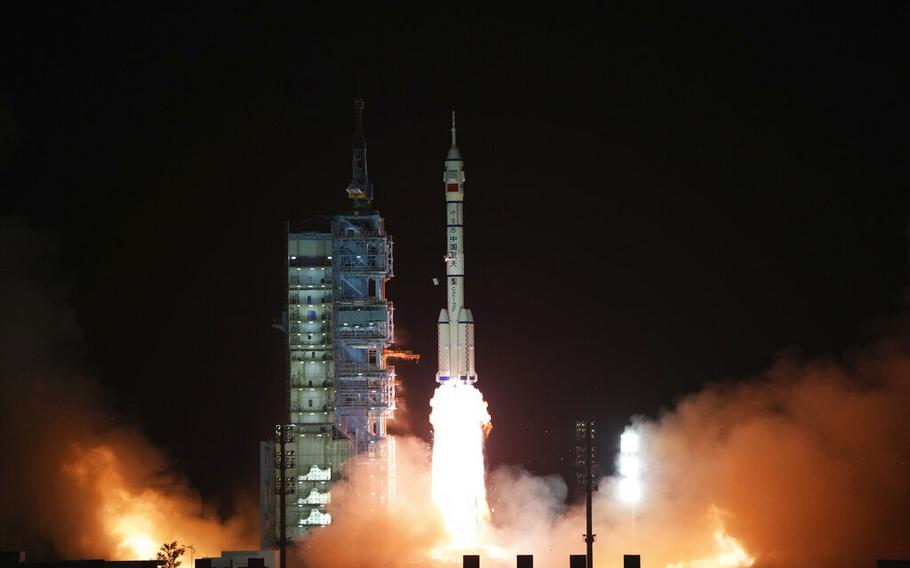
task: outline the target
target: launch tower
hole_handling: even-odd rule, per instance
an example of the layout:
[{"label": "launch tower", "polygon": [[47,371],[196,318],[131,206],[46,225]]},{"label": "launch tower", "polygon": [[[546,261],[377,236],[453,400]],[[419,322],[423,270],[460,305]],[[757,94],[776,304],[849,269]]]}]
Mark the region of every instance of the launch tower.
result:
[{"label": "launch tower", "polygon": [[362,116],[364,100],[355,98],[352,179],[346,190],[353,206],[350,212],[332,216],[314,216],[287,227],[287,269],[288,423],[295,426],[295,440],[286,446],[286,487],[278,487],[276,465],[282,462],[273,443],[262,446],[262,510],[269,512],[262,517],[262,548],[274,547],[279,536],[277,492],[286,491],[286,537],[292,541],[305,536],[313,528],[331,524],[332,519],[325,506],[331,501],[333,484],[350,472],[345,464],[353,456],[358,454],[357,467],[369,469],[367,477],[376,481],[364,498],[364,507],[380,505],[394,497],[394,440],[387,438],[387,422],[395,410],[395,369],[387,364],[394,336],[392,303],[386,297],[385,284],[393,275],[392,239],[386,232],[382,216],[371,208],[373,185],[369,184]]}]

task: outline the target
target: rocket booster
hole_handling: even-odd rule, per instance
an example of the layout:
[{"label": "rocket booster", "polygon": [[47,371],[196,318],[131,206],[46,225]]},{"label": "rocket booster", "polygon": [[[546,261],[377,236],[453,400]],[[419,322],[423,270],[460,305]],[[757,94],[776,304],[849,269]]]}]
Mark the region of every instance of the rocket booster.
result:
[{"label": "rocket booster", "polygon": [[465,176],[463,159],[456,143],[455,112],[452,112],[451,146],[446,157],[443,176],[447,217],[446,234],[446,276],[447,308],[440,310],[438,322],[438,371],[436,377],[438,383],[459,382],[470,385],[478,380],[474,365],[474,322],[471,310],[464,306],[465,267],[464,262],[464,188]]}]

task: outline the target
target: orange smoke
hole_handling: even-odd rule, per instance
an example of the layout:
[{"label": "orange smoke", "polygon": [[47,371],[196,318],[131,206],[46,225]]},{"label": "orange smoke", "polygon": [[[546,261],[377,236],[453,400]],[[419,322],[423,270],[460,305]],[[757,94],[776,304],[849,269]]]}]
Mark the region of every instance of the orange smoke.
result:
[{"label": "orange smoke", "polygon": [[[595,562],[598,568],[618,566],[622,553],[641,553],[646,566],[662,567],[847,568],[872,565],[875,558],[910,556],[910,336],[907,332],[851,354],[846,362],[782,359],[767,373],[751,380],[710,386],[686,398],[656,420],[636,419],[633,426],[640,436],[642,498],[631,507],[615,498],[616,479],[603,479],[594,502]],[[0,488],[0,548],[26,548],[64,557],[129,558],[169,539],[195,545],[200,554],[223,548],[251,547],[254,533],[237,522],[221,523],[182,480],[168,473],[167,460],[136,432],[111,425],[111,413],[91,383],[69,375],[65,354],[78,352],[78,346],[67,349],[76,324],[59,295],[18,276],[16,258],[11,263],[0,247],[0,278],[0,433]],[[340,568],[439,566],[429,553],[450,540],[431,494],[429,448],[416,440],[401,440],[398,445],[397,500],[387,512],[364,506],[356,494],[371,484],[360,478],[355,467],[351,480],[334,488],[331,509],[336,522],[299,546],[307,565]],[[506,554],[531,553],[541,567],[565,565],[567,554],[583,552],[583,507],[566,505],[567,487],[559,476],[538,477],[516,468],[499,468],[487,479],[493,518],[483,541],[497,544]],[[0,222],[0,241],[16,247],[31,241],[5,232]],[[20,257],[44,267],[42,256],[29,250]],[[612,445],[601,429],[602,450]],[[496,566],[494,559],[484,558],[484,567]]]},{"label": "orange smoke", "polygon": [[58,382],[35,382],[29,385],[1,384],[0,428],[11,435],[3,445],[3,451],[16,457],[0,470],[0,483],[15,491],[3,491],[0,500],[0,538],[4,547],[26,549],[31,557],[131,559],[153,558],[163,542],[177,541],[195,547],[195,556],[220,554],[220,550],[256,546],[256,503],[243,504],[249,514],[223,522],[182,479],[169,471],[167,458],[139,434],[126,428],[107,428],[98,418],[106,414],[98,407],[96,390],[84,381]]},{"label": "orange smoke", "polygon": [[[745,383],[711,387],[682,401],[675,410],[653,424],[642,424],[653,468],[643,481],[654,493],[651,507],[683,513],[704,509],[711,502],[726,512],[726,525],[757,558],[756,566],[816,566],[847,567],[871,564],[877,557],[910,557],[910,515],[910,414],[910,359],[907,341],[900,338],[856,353],[847,364],[824,361],[807,363],[783,358],[767,375]],[[646,496],[641,513],[644,527],[651,520]]]},{"label": "orange smoke", "polygon": [[[910,557],[910,482],[910,342],[903,337],[853,352],[845,363],[781,358],[768,373],[747,381],[710,386],[682,400],[657,420],[634,419],[634,428],[640,435],[642,499],[633,505],[622,502],[616,493],[618,478],[604,478],[594,501],[595,567],[619,567],[623,553],[640,553],[646,566],[672,568],[804,568],[821,565],[837,568],[871,565],[877,557]],[[410,469],[398,476],[404,501],[396,511],[373,516],[342,496],[335,503],[338,521],[307,544],[303,557],[314,565],[357,568],[380,564],[392,567],[438,565],[430,551],[449,540],[429,495],[426,448],[413,443],[398,452],[402,459],[411,454]],[[568,554],[583,553],[584,508],[566,504],[567,486],[559,476],[539,477],[517,468],[498,468],[488,478],[493,519],[482,539],[500,558],[484,555],[484,566],[514,565],[514,554],[534,554],[539,565],[565,565]],[[602,446],[616,447],[602,438]]]},{"label": "orange smoke", "polygon": [[136,559],[153,558],[162,543],[176,540],[193,546],[197,556],[218,556],[222,550],[229,549],[246,540],[239,519],[223,525],[189,488],[172,479],[164,485],[152,480],[142,483],[127,479],[124,467],[115,450],[109,446],[97,446],[86,449],[74,443],[69,456],[62,466],[62,472],[74,480],[78,490],[89,494],[96,505],[94,515],[101,532],[95,538],[106,540],[110,559]]},{"label": "orange smoke", "polygon": [[295,557],[302,560],[304,566],[329,566],[343,568],[438,566],[438,562],[431,559],[429,553],[447,542],[447,532],[435,504],[431,501],[430,451],[425,442],[413,438],[396,438],[396,499],[386,510],[364,506],[363,496],[372,486],[368,468],[359,468],[355,457],[347,468],[352,477],[332,488],[332,501],[328,508],[333,516],[333,524],[324,529],[317,530],[310,538],[298,544]]},{"label": "orange smoke", "polygon": [[135,429],[128,426],[98,386],[73,370],[81,368],[80,355],[85,351],[76,317],[68,305],[61,278],[53,273],[55,262],[52,243],[17,220],[0,219],[0,327],[0,530],[0,549],[25,549],[30,559],[79,558],[133,559],[152,558],[163,542],[176,540],[197,549],[195,555],[216,554],[221,550],[256,546],[256,501],[236,504],[246,515],[222,523],[183,479],[171,473],[169,460]]},{"label": "orange smoke", "polygon": [[[599,566],[617,565],[623,553],[640,553],[648,566],[697,567],[750,566],[761,568],[826,566],[848,568],[873,564],[876,558],[910,557],[910,482],[910,343],[904,337],[852,352],[848,362],[818,361],[806,362],[784,357],[766,374],[748,381],[710,386],[688,397],[656,421],[641,419],[633,421],[641,437],[642,499],[631,506],[618,500],[618,479],[604,479],[594,501],[595,563]],[[565,554],[582,550],[583,507],[563,508],[564,487],[560,479],[538,478],[517,470],[495,472],[491,487],[500,534],[518,552],[536,553],[542,549],[545,563],[563,562]]]},{"label": "orange smoke", "polygon": [[755,562],[755,558],[747,552],[741,543],[726,532],[720,513],[716,508],[712,507],[712,512],[716,527],[713,532],[714,549],[709,556],[692,560],[668,564],[666,568],[745,568],[753,566]]}]

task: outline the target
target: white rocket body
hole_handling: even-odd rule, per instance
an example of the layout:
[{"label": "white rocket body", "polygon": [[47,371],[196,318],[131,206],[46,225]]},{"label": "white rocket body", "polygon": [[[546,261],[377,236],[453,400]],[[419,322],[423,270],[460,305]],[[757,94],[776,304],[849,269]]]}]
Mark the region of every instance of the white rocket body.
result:
[{"label": "white rocket body", "polygon": [[452,144],[445,161],[444,181],[447,217],[446,240],[446,276],[447,308],[440,311],[438,322],[438,372],[436,378],[438,383],[460,382],[468,385],[477,381],[477,376],[474,365],[474,322],[471,310],[464,306],[464,283],[465,277],[464,254],[464,188],[465,176],[463,159],[456,145],[456,133],[453,111],[452,124]]}]

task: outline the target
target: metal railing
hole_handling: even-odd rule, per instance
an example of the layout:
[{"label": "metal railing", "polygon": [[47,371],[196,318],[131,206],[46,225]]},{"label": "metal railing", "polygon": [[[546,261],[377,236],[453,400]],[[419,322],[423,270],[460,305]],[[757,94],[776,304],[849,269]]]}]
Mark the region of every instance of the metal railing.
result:
[{"label": "metal railing", "polygon": [[[291,351],[290,356],[290,361],[303,362],[324,362],[331,361],[333,358],[331,354],[324,354],[320,356],[314,357],[308,357],[301,352],[305,350],[298,350],[296,349]],[[312,350],[311,353],[314,351],[316,350]]]},{"label": "metal railing", "polygon": [[360,273],[364,272],[377,273],[384,273],[388,272],[388,264],[386,260],[378,255],[368,258],[365,260],[361,259],[351,258],[346,255],[340,258],[335,268],[340,272],[349,272]]},{"label": "metal railing", "polygon": [[[331,303],[331,298],[318,298],[318,301],[311,302],[309,301],[305,301],[298,296],[289,296],[288,303],[292,306],[299,306],[303,305],[310,306],[323,306]],[[296,289],[291,291],[296,295]]]},{"label": "metal railing", "polygon": [[337,374],[355,374],[359,373],[368,374],[387,374],[389,370],[381,368],[378,364],[360,363],[336,363],[335,368]]},{"label": "metal railing", "polygon": [[291,403],[291,412],[306,413],[306,412],[323,413],[331,411],[333,408],[334,404],[325,404],[320,407],[315,407],[303,406],[300,404],[295,404]]},{"label": "metal railing", "polygon": [[292,376],[291,381],[291,386],[295,388],[310,388],[315,389],[330,388],[334,387],[334,382],[323,377],[309,378],[302,376]]},{"label": "metal railing", "polygon": [[389,301],[384,299],[373,296],[359,298],[343,297],[335,298],[335,303],[339,311],[348,311],[352,308],[363,307],[381,307],[389,304]]},{"label": "metal railing", "polygon": [[301,310],[297,309],[292,309],[289,314],[289,318],[292,322],[301,324],[308,323],[320,323],[324,324],[332,322],[331,314],[327,312],[322,314],[317,319],[311,320],[308,317],[307,309]]},{"label": "metal railing", "polygon": [[301,349],[306,349],[314,351],[320,351],[331,350],[333,347],[331,342],[310,343],[307,339],[295,337],[291,337],[288,344],[290,348]]},{"label": "metal railing", "polygon": [[384,409],[392,406],[391,402],[393,398],[391,394],[382,390],[377,390],[372,392],[352,391],[336,391],[335,408],[339,414],[345,414],[344,407],[352,407],[365,406],[374,407],[377,409]]},{"label": "metal railing", "polygon": [[377,325],[375,326],[362,326],[358,328],[352,327],[340,327],[336,328],[334,335],[336,339],[364,339],[380,341],[389,341],[389,331],[386,325]]},{"label": "metal railing", "polygon": [[341,239],[383,239],[386,235],[375,230],[371,229],[363,229],[358,227],[356,230],[349,226],[339,226],[335,225],[332,232],[334,238]]},{"label": "metal railing", "polygon": [[[310,321],[305,319],[303,320],[291,320],[295,323],[290,324],[289,329],[289,333],[324,333],[327,340],[329,340],[331,335],[331,329],[327,324],[327,322],[323,322],[319,320],[315,321]],[[315,324],[318,326],[314,329],[309,327],[305,324]]]},{"label": "metal railing", "polygon": [[312,267],[316,268],[321,267],[330,267],[332,263],[331,259],[324,257],[302,257],[292,258],[288,257],[288,267]]},{"label": "metal railing", "polygon": [[289,286],[296,286],[305,289],[326,289],[331,288],[331,282],[318,282],[308,281],[311,279],[289,277],[288,282]]}]

